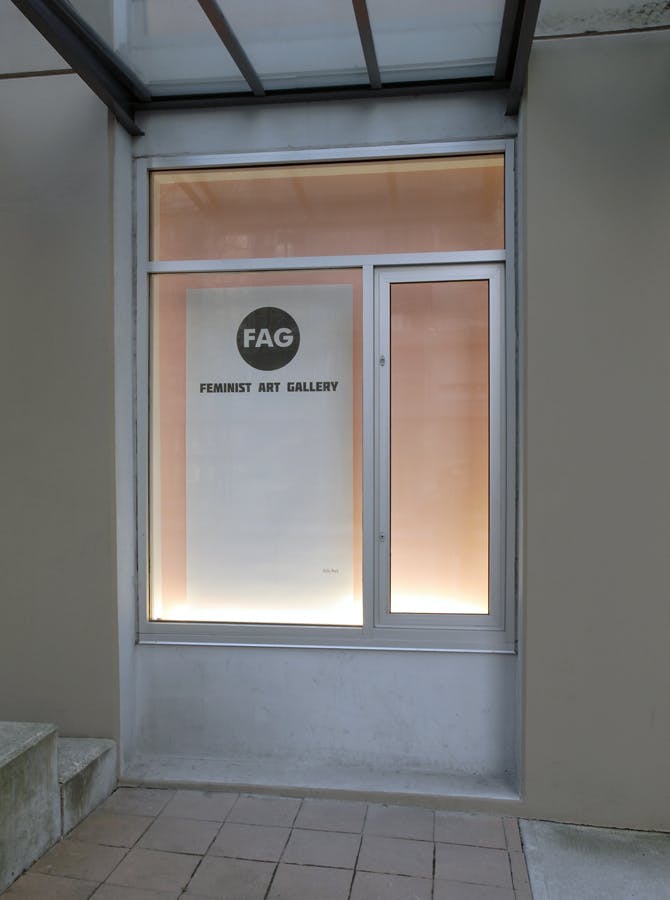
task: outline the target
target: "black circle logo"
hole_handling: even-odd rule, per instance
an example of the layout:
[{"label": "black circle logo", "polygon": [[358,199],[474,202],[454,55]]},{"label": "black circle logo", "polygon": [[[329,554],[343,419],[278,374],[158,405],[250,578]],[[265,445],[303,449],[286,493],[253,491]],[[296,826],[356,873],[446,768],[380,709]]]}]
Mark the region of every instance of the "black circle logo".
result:
[{"label": "black circle logo", "polygon": [[251,312],[242,320],[237,333],[237,346],[240,354],[247,363],[257,369],[269,371],[278,369],[288,364],[296,355],[300,342],[300,334],[298,326],[292,316],[285,311],[275,307],[262,307]]}]

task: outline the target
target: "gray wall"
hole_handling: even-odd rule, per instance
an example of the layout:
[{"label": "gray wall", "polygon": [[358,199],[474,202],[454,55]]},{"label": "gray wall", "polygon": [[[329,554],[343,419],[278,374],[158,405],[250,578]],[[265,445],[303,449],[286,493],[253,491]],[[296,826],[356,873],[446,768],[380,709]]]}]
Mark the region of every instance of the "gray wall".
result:
[{"label": "gray wall", "polygon": [[[107,111],[74,74],[0,80],[0,406],[3,418],[0,445],[0,607],[0,718],[54,722],[65,735],[114,736],[118,733],[118,689],[114,480],[112,230],[110,148]],[[64,67],[48,48],[40,47],[11,4],[3,4],[0,26],[13,26],[1,33],[0,50],[23,47],[26,55],[13,64],[39,69]],[[5,62],[14,58],[0,52]]]},{"label": "gray wall", "polygon": [[670,261],[670,33],[536,42],[532,53],[526,109],[525,346],[525,790],[530,815],[604,824],[670,827],[670,478],[670,420],[668,398],[670,379]]},{"label": "gray wall", "polygon": [[[330,784],[349,789],[362,783],[357,768],[373,776],[385,775],[385,790],[403,792],[414,774],[434,776],[422,786],[428,794],[440,790],[443,777],[454,777],[450,787],[461,795],[513,795],[516,779],[514,698],[516,658],[509,655],[268,648],[208,648],[147,646],[139,648],[137,690],[137,752],[143,757],[173,756],[172,771],[203,778],[196,760],[206,757],[244,765],[246,782],[266,785],[269,766],[294,768],[295,782],[319,787],[326,768]],[[190,758],[188,764],[175,765],[174,757]]]}]

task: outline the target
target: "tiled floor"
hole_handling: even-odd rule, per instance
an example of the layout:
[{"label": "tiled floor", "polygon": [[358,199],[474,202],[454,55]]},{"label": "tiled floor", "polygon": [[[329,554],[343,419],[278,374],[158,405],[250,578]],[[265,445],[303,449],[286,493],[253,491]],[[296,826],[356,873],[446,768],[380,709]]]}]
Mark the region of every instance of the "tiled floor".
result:
[{"label": "tiled floor", "polygon": [[1,896],[18,900],[223,900],[530,900],[531,895],[516,819],[489,815],[452,813],[420,808],[333,800],[305,799],[213,792],[120,788],[65,839],[49,851]]}]

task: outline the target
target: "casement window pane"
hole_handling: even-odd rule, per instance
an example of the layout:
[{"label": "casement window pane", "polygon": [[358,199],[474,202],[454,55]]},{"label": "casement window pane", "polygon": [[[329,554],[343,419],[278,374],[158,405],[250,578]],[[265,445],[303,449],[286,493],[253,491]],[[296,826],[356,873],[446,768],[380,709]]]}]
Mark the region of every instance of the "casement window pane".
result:
[{"label": "casement window pane", "polygon": [[152,176],[152,259],[163,260],[317,257],[356,254],[435,252],[504,248],[504,162],[502,153],[481,155],[435,158],[155,172]]},{"label": "casement window pane", "polygon": [[174,621],[360,626],[362,622],[361,324],[362,282],[360,270],[154,276],[151,284],[151,398],[150,479],[151,620]]},{"label": "casement window pane", "polygon": [[489,608],[489,326],[487,280],[391,284],[391,586],[390,609],[392,613],[487,614]]}]

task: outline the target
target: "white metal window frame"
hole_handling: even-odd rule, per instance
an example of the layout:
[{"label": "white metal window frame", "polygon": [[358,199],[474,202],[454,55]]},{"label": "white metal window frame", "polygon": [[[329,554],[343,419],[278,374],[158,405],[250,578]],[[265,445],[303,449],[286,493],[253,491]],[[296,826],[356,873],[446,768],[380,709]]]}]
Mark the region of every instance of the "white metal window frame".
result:
[{"label": "white metal window frame", "polygon": [[[514,139],[220,155],[149,157],[135,160],[136,223],[136,308],[138,611],[138,639],[139,643],[395,650],[497,652],[508,653],[516,651],[516,480],[516,287],[515,254],[516,188]],[[337,269],[362,269],[363,292],[363,627],[153,621],[149,619],[150,562],[149,555],[149,483],[150,375],[149,282],[151,275],[164,274]],[[490,280],[490,385],[490,607],[488,616],[388,613],[388,542],[379,538],[388,533],[388,491],[381,489],[389,470],[386,455],[379,450],[389,417],[382,409],[386,374],[378,364],[388,332],[380,293],[398,281],[435,280]],[[150,173],[155,171],[315,162],[335,162],[505,153],[505,248],[482,251],[275,258],[151,261],[150,256]]]},{"label": "white metal window frame", "polygon": [[[504,266],[500,264],[471,264],[466,265],[382,267],[375,270],[376,374],[376,424],[375,437],[378,448],[376,455],[376,538],[377,548],[375,624],[383,629],[428,629],[445,628],[469,631],[473,629],[502,629],[504,625],[504,603],[500,602],[504,589],[504,470],[504,404],[505,394],[503,304],[503,286]],[[391,466],[390,462],[391,428],[390,398],[391,394],[391,337],[390,293],[392,284],[460,281],[484,281],[488,282],[489,359],[489,614],[466,614],[392,613],[387,608],[391,594],[390,571],[392,538],[391,529]]]}]

